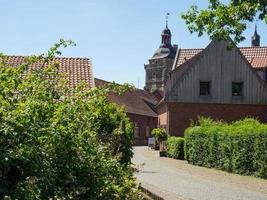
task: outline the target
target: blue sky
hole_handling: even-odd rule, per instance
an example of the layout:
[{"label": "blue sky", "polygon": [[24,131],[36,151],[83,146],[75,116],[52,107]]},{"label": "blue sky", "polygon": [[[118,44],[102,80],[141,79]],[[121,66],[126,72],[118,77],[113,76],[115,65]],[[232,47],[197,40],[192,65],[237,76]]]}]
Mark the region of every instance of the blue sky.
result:
[{"label": "blue sky", "polygon": [[[194,34],[191,35],[187,30],[184,22],[180,17],[182,12],[185,12],[189,7],[193,3],[205,9],[207,4],[207,0],[114,0],[22,0],[0,0],[1,4],[0,11],[1,24],[0,39],[0,50],[6,54],[11,55],[26,55],[37,54],[45,52],[50,46],[61,38],[67,39],[71,39],[76,42],[77,46],[68,48],[63,51],[63,56],[78,57],[88,57],[92,59],[94,76],[100,78],[111,81],[113,80],[120,83],[129,82],[137,86],[139,81],[139,87],[144,87],[144,65],[153,54],[160,44],[160,35],[165,25],[165,16],[166,12],[170,12],[169,23],[169,27],[173,33],[172,42],[178,44],[179,48],[197,48],[204,47],[210,42],[207,36],[199,38]],[[260,21],[257,26],[261,37],[262,46],[267,44],[267,37],[263,37],[267,32],[266,26]],[[254,23],[250,27],[246,32],[247,40],[240,44],[240,46],[250,46],[250,38],[254,30]]]}]

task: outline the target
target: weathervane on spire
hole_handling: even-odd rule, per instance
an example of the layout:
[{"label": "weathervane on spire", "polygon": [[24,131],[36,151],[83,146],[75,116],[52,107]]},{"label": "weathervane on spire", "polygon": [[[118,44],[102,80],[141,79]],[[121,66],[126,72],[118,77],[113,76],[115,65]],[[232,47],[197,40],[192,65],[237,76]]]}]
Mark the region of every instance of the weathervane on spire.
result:
[{"label": "weathervane on spire", "polygon": [[167,12],[166,15],[166,28],[168,28],[168,18],[170,14],[170,13]]}]

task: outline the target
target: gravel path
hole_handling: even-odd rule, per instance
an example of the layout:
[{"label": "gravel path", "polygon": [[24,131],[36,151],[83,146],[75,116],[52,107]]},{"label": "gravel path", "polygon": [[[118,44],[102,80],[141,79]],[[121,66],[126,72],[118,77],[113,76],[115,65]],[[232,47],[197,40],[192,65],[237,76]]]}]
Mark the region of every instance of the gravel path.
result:
[{"label": "gravel path", "polygon": [[225,172],[218,170],[190,165],[185,161],[171,159],[169,158],[160,158],[157,151],[150,150],[146,147],[134,147],[134,157],[132,161],[140,171],[134,175],[137,177],[137,181],[154,192],[160,195],[167,200],[181,199],[186,200],[267,200],[267,180],[246,176],[242,176]]}]

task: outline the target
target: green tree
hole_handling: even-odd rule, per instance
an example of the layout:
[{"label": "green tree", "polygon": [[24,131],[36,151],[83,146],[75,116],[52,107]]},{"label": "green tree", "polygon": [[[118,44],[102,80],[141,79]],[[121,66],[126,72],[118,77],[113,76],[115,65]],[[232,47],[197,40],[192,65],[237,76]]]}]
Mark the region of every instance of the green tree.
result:
[{"label": "green tree", "polygon": [[[129,167],[131,155],[132,128],[124,112],[117,106],[107,101],[107,93],[110,89],[119,91],[126,90],[128,86],[119,87],[115,86],[102,89],[95,89],[87,90],[85,83],[71,91],[68,87],[64,75],[59,73],[58,64],[54,58],[60,54],[59,48],[74,44],[70,41],[61,40],[50,49],[47,54],[26,58],[24,63],[16,67],[11,66],[6,62],[8,58],[1,54],[0,61],[0,198],[33,200],[50,199],[105,199],[138,199],[138,191],[133,177]],[[36,62],[44,63],[39,67],[29,70]]]},{"label": "green tree", "polygon": [[151,134],[156,140],[160,145],[160,151],[163,151],[164,150],[164,146],[163,142],[167,140],[168,136],[165,129],[161,128],[154,128],[151,133]]},{"label": "green tree", "polygon": [[181,16],[185,21],[191,33],[195,32],[198,33],[198,36],[202,36],[204,32],[209,35],[211,39],[226,39],[230,36],[232,36],[235,43],[238,43],[244,40],[245,38],[242,34],[247,27],[250,22],[257,19],[265,21],[267,23],[266,9],[267,9],[267,0],[229,0],[228,3],[224,3],[220,0],[209,0],[209,4],[208,8],[200,11],[196,5],[192,5],[188,11]]}]

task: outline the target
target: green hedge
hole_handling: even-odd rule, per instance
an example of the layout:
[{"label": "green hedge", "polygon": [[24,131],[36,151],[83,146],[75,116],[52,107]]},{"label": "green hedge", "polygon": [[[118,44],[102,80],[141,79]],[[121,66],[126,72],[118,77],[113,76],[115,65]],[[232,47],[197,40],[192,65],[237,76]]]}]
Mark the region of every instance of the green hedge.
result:
[{"label": "green hedge", "polygon": [[230,172],[241,174],[259,176],[257,177],[267,178],[267,125],[259,123],[256,119],[246,119],[228,124],[221,122],[216,122],[206,118],[200,118],[197,125],[189,128],[185,131],[185,157],[188,162],[192,164],[209,167],[213,167]]},{"label": "green hedge", "polygon": [[167,156],[175,159],[184,159],[184,138],[176,137],[172,136],[167,139],[166,146]]}]

